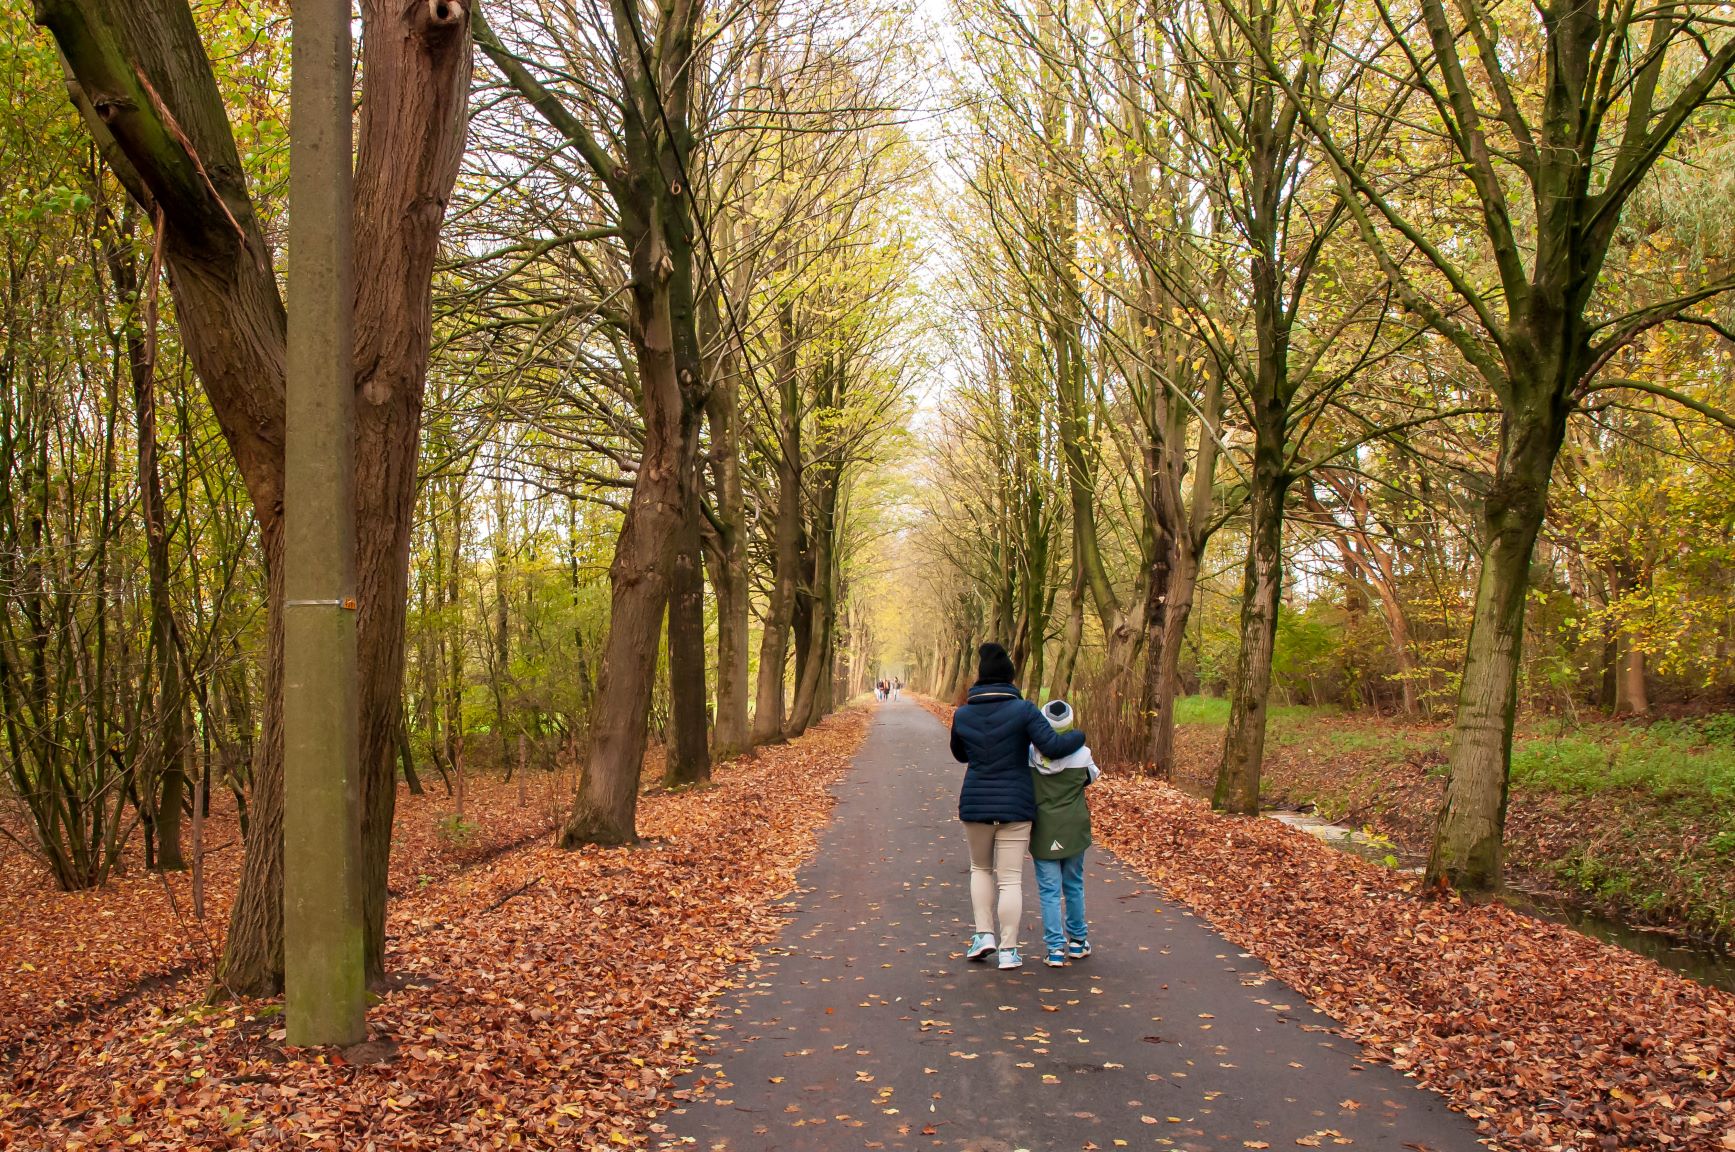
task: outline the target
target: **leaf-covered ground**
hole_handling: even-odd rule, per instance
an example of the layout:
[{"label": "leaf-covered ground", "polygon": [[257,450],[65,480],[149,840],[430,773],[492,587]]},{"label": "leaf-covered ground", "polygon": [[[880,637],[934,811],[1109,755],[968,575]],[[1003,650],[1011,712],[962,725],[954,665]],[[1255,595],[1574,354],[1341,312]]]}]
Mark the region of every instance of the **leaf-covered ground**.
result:
[{"label": "leaf-covered ground", "polygon": [[[1515,744],[1512,789],[1507,821],[1507,862],[1514,882],[1622,920],[1735,943],[1735,785],[1727,766],[1735,757],[1726,747],[1692,746],[1691,726],[1673,722],[1584,725],[1572,734],[1558,734],[1558,721],[1531,721]],[[1426,855],[1444,786],[1449,727],[1294,708],[1273,716],[1262,789],[1268,804],[1313,803],[1332,820],[1374,826],[1410,855]],[[1182,724],[1176,740],[1176,778],[1192,792],[1211,788],[1222,743],[1221,721]]]},{"label": "leaf-covered ground", "polygon": [[1417,880],[1346,854],[1271,821],[1223,818],[1203,803],[1155,782],[1116,773],[1094,798],[1098,833],[1117,854],[1268,964],[1275,974],[1341,1021],[1368,1054],[1413,1074],[1483,1123],[1484,1131],[1511,1147],[1582,1149],[1735,1149],[1735,998],[1677,976],[1647,960],[1503,907],[1417,897]]},{"label": "leaf-covered ground", "polygon": [[285,1048],[277,1004],[247,1001],[200,1008],[206,971],[147,987],[118,1008],[67,1017],[14,1056],[0,1080],[0,1148],[582,1148],[642,1144],[656,1111],[684,1093],[670,1088],[711,1005],[781,922],[777,906],[831,808],[828,785],[843,771],[866,729],[866,713],[846,710],[794,743],[722,766],[710,790],[645,796],[639,825],[648,842],[638,848],[562,852],[541,838],[443,878],[393,871],[412,885],[390,908],[388,949],[393,986],[369,1013],[370,1042],[342,1053]]},{"label": "leaf-covered ground", "polygon": [[[149,984],[209,970],[222,942],[242,860],[241,834],[230,796],[214,797],[211,816],[204,824],[204,917],[195,916],[192,876],[187,872],[155,874],[144,869],[143,836],[133,835],[117,873],[100,889],[71,893],[57,892],[46,869],[11,840],[0,840],[0,1054],[15,1052],[61,1022],[113,1005]],[[452,820],[455,803],[432,777],[422,797],[400,787],[389,884],[394,897],[406,895],[549,831],[571,783],[569,777],[533,773],[521,795],[518,782],[472,776],[465,787],[465,821]],[[16,818],[7,826],[21,840],[28,834]],[[184,852],[192,858],[190,823],[183,838]]]},{"label": "leaf-covered ground", "polygon": [[[1368,1055],[1409,1073],[1479,1120],[1485,1133],[1502,1147],[1569,1151],[1663,1149],[1719,1152],[1735,1149],[1735,997],[1697,984],[1638,956],[1500,906],[1419,897],[1415,879],[1344,853],[1274,821],[1222,818],[1203,803],[1153,780],[1111,772],[1091,797],[1097,835],[1118,856],[1270,966],[1276,975],[1337,1019]],[[924,702],[943,721],[952,709]]]}]

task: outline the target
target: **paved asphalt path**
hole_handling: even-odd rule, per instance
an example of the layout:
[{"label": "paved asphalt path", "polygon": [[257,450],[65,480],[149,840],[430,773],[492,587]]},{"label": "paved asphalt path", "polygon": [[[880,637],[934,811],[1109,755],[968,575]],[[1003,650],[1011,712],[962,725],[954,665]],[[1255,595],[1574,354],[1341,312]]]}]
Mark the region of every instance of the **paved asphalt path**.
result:
[{"label": "paved asphalt path", "polygon": [[1354,1043],[1337,1035],[1332,1021],[1195,917],[1162,899],[1099,846],[1088,857],[1086,899],[1095,956],[1058,970],[1040,964],[1040,917],[1031,870],[1025,877],[1024,969],[1005,972],[963,960],[969,924],[967,847],[955,813],[960,767],[951,762],[944,728],[915,703],[883,704],[850,773],[837,788],[839,803],[816,858],[804,869],[790,922],[752,983],[723,1000],[700,1074],[714,1078],[708,1091],[665,1117],[659,1148],[739,1151],[876,1149],[999,1152],[1118,1148],[1199,1150],[1308,1147],[1455,1152],[1480,1148],[1472,1123],[1386,1066],[1361,1063]]}]

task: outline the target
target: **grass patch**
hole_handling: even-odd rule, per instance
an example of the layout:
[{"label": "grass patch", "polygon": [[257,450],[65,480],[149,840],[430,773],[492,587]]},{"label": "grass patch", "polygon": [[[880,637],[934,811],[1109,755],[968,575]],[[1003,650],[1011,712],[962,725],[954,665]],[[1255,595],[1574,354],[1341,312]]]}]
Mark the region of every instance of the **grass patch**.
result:
[{"label": "grass patch", "polygon": [[[1175,705],[1175,721],[1177,725],[1227,725],[1231,708],[1229,698],[1195,695],[1177,698]],[[1273,735],[1290,730],[1295,724],[1337,713],[1337,709],[1302,705],[1273,704],[1268,707],[1270,730]]]},{"label": "grass patch", "polygon": [[[1513,741],[1511,797],[1519,812],[1516,839],[1509,839],[1515,864],[1572,892],[1578,904],[1633,923],[1674,926],[1711,939],[1735,941],[1735,712],[1695,719],[1617,722],[1598,718],[1574,724],[1558,716],[1521,716]],[[1264,791],[1269,801],[1313,805],[1320,816],[1339,823],[1374,823],[1401,836],[1409,853],[1425,851],[1452,735],[1449,725],[1302,706],[1272,707],[1267,746],[1282,751],[1267,761]],[[1228,700],[1191,696],[1177,702],[1177,719],[1193,728],[1194,745],[1208,744],[1229,718]],[[1214,745],[1203,754],[1214,767]]]},{"label": "grass patch", "polygon": [[[1646,725],[1597,721],[1570,728],[1555,720],[1528,721],[1514,736],[1511,779],[1514,788],[1571,795],[1587,795],[1624,790],[1639,792],[1661,801],[1735,810],[1735,716],[1725,714],[1698,720],[1659,721]],[[1359,723],[1340,722],[1357,719],[1333,709],[1298,705],[1273,705],[1269,712],[1268,743],[1291,747],[1304,742],[1323,751],[1350,754],[1373,754],[1393,760],[1446,752],[1451,732],[1442,728],[1409,728],[1370,717]],[[1177,724],[1224,726],[1231,707],[1226,698],[1189,695],[1176,701]],[[1716,845],[1719,851],[1735,850],[1734,833],[1727,844]]]},{"label": "grass patch", "polygon": [[1712,739],[1699,723],[1661,722],[1645,726],[1597,724],[1551,735],[1522,736],[1514,740],[1511,777],[1515,786],[1561,793],[1593,794],[1613,790],[1630,790],[1646,793],[1660,800],[1697,800],[1723,808],[1735,805],[1735,746]]},{"label": "grass patch", "polygon": [[1227,698],[1195,695],[1176,698],[1174,710],[1175,722],[1179,725],[1223,725],[1227,723],[1230,711],[1230,703]]}]

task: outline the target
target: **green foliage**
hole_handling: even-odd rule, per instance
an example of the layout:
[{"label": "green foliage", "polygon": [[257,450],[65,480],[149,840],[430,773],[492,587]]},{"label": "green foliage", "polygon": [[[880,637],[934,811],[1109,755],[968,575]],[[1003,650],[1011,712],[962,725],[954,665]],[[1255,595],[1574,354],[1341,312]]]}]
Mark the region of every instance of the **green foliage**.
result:
[{"label": "green foliage", "polygon": [[[1207,611],[1195,611],[1196,623],[1193,629],[1192,643],[1183,659],[1183,668],[1201,689],[1226,698],[1233,672],[1239,641],[1239,634],[1232,615],[1226,612],[1215,613]],[[1228,705],[1225,698],[1224,706],[1226,718]]]},{"label": "green foliage", "polygon": [[1735,712],[1724,712],[1710,715],[1697,721],[1697,726],[1705,742],[1709,744],[1735,748]]},{"label": "green foliage", "polygon": [[480,830],[480,826],[459,813],[452,813],[441,817],[437,826],[438,833],[443,840],[455,847],[462,848],[471,842]]},{"label": "green foliage", "polygon": [[1688,800],[1723,807],[1735,814],[1735,745],[1707,742],[1702,725],[1684,722],[1661,722],[1645,726],[1598,724],[1555,735],[1522,737],[1514,741],[1511,772],[1514,784],[1548,791],[1590,793],[1619,789],[1637,790],[1661,800]]},{"label": "green foliage", "polygon": [[1442,735],[1434,732],[1417,732],[1407,729],[1391,727],[1381,723],[1371,723],[1365,726],[1347,725],[1312,734],[1314,738],[1323,738],[1323,742],[1334,750],[1344,752],[1365,752],[1376,751],[1390,758],[1407,757],[1416,752],[1430,749],[1443,750]]},{"label": "green foliage", "polygon": [[1304,693],[1316,704],[1320,702],[1320,683],[1341,671],[1343,616],[1332,605],[1316,602],[1299,611],[1282,612],[1279,617],[1272,668],[1275,682],[1293,693]]},{"label": "green foliage", "polygon": [[[1179,697],[1174,705],[1177,725],[1222,725],[1227,723],[1230,711],[1230,701],[1226,697],[1199,695]],[[1275,704],[1269,710],[1274,736],[1295,735],[1308,720],[1321,716],[1333,714],[1336,709],[1297,704],[1291,705]]]},{"label": "green foliage", "polygon": [[1175,703],[1175,717],[1177,725],[1222,725],[1227,723],[1230,711],[1230,702],[1226,697],[1193,695],[1180,698]]},{"label": "green foliage", "polygon": [[139,477],[139,415],[132,366],[154,350],[150,373],[165,516],[170,522],[167,593],[186,666],[182,682],[197,738],[181,752],[186,769],[239,792],[245,789],[257,733],[258,678],[252,661],[260,646],[264,584],[252,537],[251,513],[213,417],[186,363],[168,290],[158,291],[158,324],[148,330],[150,224],[101,165],[68,98],[53,40],[31,23],[28,5],[6,0],[0,6],[0,171],[0,400],[0,698],[5,704],[0,769],[7,791],[29,813],[33,847],[63,888],[101,883],[140,821],[153,821],[160,767],[167,760],[151,703],[156,693]]},{"label": "green foliage", "polygon": [[[1556,719],[1521,726],[1513,748],[1512,781],[1514,788],[1582,795],[1627,790],[1662,804],[1678,803],[1735,816],[1735,713],[1718,713],[1698,719],[1657,721],[1648,725],[1602,722],[1574,726]],[[1300,746],[1338,753],[1373,755],[1387,762],[1429,761],[1431,774],[1442,774],[1450,730],[1437,727],[1417,727],[1374,721],[1349,723],[1338,709],[1275,704],[1270,710],[1269,741],[1273,746]],[[1209,695],[1178,698],[1175,711],[1177,724],[1221,727],[1228,720],[1229,700]],[[1718,840],[1718,852],[1735,849],[1735,831]]]}]

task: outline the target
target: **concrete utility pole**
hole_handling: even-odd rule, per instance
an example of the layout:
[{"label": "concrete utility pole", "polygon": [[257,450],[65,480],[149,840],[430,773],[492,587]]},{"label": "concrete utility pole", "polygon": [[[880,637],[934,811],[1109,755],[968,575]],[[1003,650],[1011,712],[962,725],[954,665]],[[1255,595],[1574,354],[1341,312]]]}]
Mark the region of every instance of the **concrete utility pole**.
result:
[{"label": "concrete utility pole", "polygon": [[353,479],[352,66],[349,0],[293,0],[288,308],[284,582],[285,845],[284,849],[286,1032],[291,1045],[353,1044],[365,1036],[364,924],[360,870],[360,786],[357,723],[355,564]]}]

